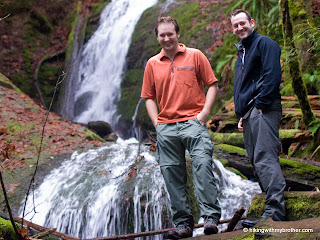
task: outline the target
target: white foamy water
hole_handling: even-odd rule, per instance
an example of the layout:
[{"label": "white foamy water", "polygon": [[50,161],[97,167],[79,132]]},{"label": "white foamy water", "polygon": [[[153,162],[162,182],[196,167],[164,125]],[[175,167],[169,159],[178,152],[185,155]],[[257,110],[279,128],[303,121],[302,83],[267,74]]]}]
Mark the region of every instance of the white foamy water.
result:
[{"label": "white foamy water", "polygon": [[[54,170],[46,177],[41,185],[36,189],[34,194],[35,198],[29,197],[25,213],[31,212],[35,203],[37,213],[34,217],[30,214],[25,217],[35,223],[50,228],[57,228],[57,231],[81,238],[89,238],[110,236],[129,233],[156,230],[172,227],[170,208],[170,201],[159,166],[155,160],[154,153],[148,151],[145,146],[139,146],[136,139],[124,140],[120,139],[117,143],[80,154],[75,152],[69,160],[64,161],[60,167]],[[218,179],[220,192],[219,199],[222,210],[222,219],[231,218],[236,210],[243,206],[247,209],[253,196],[261,191],[258,184],[247,180],[243,180],[235,174],[225,169],[218,160],[214,160],[213,169],[214,174]],[[146,237],[150,239],[163,239],[160,235]],[[202,229],[195,230],[195,235],[202,234]],[[141,150],[140,156],[138,150]]]}]

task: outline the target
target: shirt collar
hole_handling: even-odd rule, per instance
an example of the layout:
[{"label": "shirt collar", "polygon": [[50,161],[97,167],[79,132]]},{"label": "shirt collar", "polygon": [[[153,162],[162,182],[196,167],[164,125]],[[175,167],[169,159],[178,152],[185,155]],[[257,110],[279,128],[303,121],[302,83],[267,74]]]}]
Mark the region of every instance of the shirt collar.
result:
[{"label": "shirt collar", "polygon": [[[179,46],[180,46],[177,53],[176,52],[176,56],[178,53],[182,53],[186,51],[186,46],[184,44],[180,43],[179,42]],[[166,57],[163,48],[160,53],[160,60],[164,59],[162,58],[165,57]]]}]

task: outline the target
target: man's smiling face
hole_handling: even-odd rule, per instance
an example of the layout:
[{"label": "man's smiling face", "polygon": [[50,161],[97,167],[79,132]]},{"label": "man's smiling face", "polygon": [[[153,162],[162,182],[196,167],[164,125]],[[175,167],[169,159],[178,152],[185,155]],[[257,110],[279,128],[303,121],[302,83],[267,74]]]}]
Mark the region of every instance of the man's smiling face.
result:
[{"label": "man's smiling face", "polygon": [[177,33],[175,29],[175,26],[171,23],[161,23],[158,27],[158,34],[157,39],[160,44],[166,53],[167,52],[176,52],[179,47],[178,40],[179,36],[180,38],[180,33]]},{"label": "man's smiling face", "polygon": [[241,13],[231,17],[232,30],[234,35],[241,39],[241,40],[246,38],[253,32],[255,24],[254,20],[252,18],[249,22],[247,15],[245,13],[241,12]]}]

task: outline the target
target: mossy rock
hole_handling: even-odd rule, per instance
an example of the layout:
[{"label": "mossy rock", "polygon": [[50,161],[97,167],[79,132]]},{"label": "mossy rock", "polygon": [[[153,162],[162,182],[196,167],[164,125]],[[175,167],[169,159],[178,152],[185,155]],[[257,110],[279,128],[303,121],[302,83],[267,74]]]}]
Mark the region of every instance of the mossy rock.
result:
[{"label": "mossy rock", "polygon": [[105,142],[105,140],[97,134],[88,129],[85,129],[84,133],[86,137],[86,139],[91,140],[97,140],[103,142]]},{"label": "mossy rock", "polygon": [[[14,240],[18,240],[18,237],[17,237],[13,227],[11,221],[0,218],[0,238]],[[20,227],[21,226],[16,223],[17,228],[19,229]]]},{"label": "mossy rock", "polygon": [[247,156],[246,150],[240,147],[235,146],[227,144],[217,144],[216,146],[215,144],[215,149],[219,150],[225,153],[232,154],[236,154],[242,156]]},{"label": "mossy rock", "polygon": [[[286,221],[293,221],[303,219],[312,218],[316,218],[320,216],[320,192],[313,192],[285,192],[284,196],[286,203]],[[247,217],[251,219],[257,219],[263,214],[265,206],[265,197],[267,196],[264,193],[257,195],[253,198],[250,206],[248,210]]]},{"label": "mossy rock", "polygon": [[215,143],[224,144],[228,144],[233,145],[239,147],[243,147],[244,145],[244,138],[242,133],[218,133],[210,131],[209,131],[211,138],[211,140]]},{"label": "mossy rock", "polygon": [[294,178],[294,180],[303,184],[310,185],[314,187],[320,188],[320,167],[306,163],[298,161],[288,159],[280,158],[280,163],[283,173],[284,174],[286,179],[290,179]]},{"label": "mossy rock", "polygon": [[16,92],[21,93],[22,93],[20,89],[9,80],[6,76],[1,73],[0,74],[0,86],[2,86],[10,89],[14,89]]}]

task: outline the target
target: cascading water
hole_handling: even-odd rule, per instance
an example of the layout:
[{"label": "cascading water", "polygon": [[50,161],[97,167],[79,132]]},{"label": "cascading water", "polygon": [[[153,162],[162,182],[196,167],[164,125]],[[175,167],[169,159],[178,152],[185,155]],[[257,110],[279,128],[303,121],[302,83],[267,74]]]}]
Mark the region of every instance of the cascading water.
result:
[{"label": "cascading water", "polygon": [[[78,77],[73,89],[68,90],[74,92],[69,95],[74,95],[74,101],[69,103],[64,103],[64,105],[73,105],[73,114],[68,114],[73,117],[73,121],[84,123],[100,120],[110,123],[114,130],[117,122],[116,109],[115,101],[119,100],[120,94],[120,86],[122,78],[122,73],[125,65],[126,57],[130,43],[132,34],[136,24],[144,10],[156,4],[157,0],[112,0],[103,11],[100,18],[100,26],[82,50],[79,68]],[[71,109],[66,106],[65,108]]]},{"label": "cascading water", "polygon": [[[36,212],[34,216],[28,214],[25,218],[33,222],[79,238],[92,238],[167,228],[172,226],[170,208],[170,200],[160,170],[153,153],[148,151],[145,146],[140,146],[137,140],[133,139],[123,140],[119,139],[117,143],[79,154],[75,152],[70,159],[66,159],[59,168],[53,170],[44,180],[34,193],[34,199],[30,194],[26,207],[26,213],[31,212],[36,205]],[[117,108],[113,102],[119,98],[121,77],[130,40],[135,25],[143,10],[155,4],[157,0],[113,0],[104,10],[101,16],[101,25],[82,50],[77,83],[73,86],[72,101],[65,103],[73,106],[65,108],[73,111],[74,121],[85,123],[94,120],[102,120],[108,122],[114,127],[116,123],[115,113]],[[225,169],[219,161],[214,160],[213,171],[218,180],[220,192],[219,199],[222,209],[222,219],[232,217],[235,211],[242,206],[248,207],[253,196],[260,192],[259,184],[245,180]],[[146,239],[163,239],[160,235],[143,238]],[[195,230],[195,235],[202,234],[201,230]]]},{"label": "cascading water", "polygon": [[[139,156],[139,145],[136,139],[123,140],[119,139],[118,143],[103,147],[80,154],[74,153],[70,159],[63,162],[60,168],[54,170],[46,177],[41,185],[35,190],[34,197],[35,202],[30,196],[26,207],[26,212],[31,212],[35,203],[37,213],[32,219],[33,222],[50,228],[57,228],[57,231],[81,238],[91,238],[145,231],[156,230],[172,227],[170,212],[170,200],[160,170],[153,153],[148,151],[145,146],[141,146],[141,152]],[[213,171],[217,179],[220,192],[219,199],[222,209],[222,219],[230,218],[241,206],[248,207],[253,196],[261,191],[258,184],[247,180],[243,180],[235,174],[225,169],[218,160],[214,160]],[[147,239],[161,239],[161,235],[147,237]],[[202,234],[201,230],[196,230],[195,235]],[[32,216],[29,213],[25,218],[29,220]]]}]

